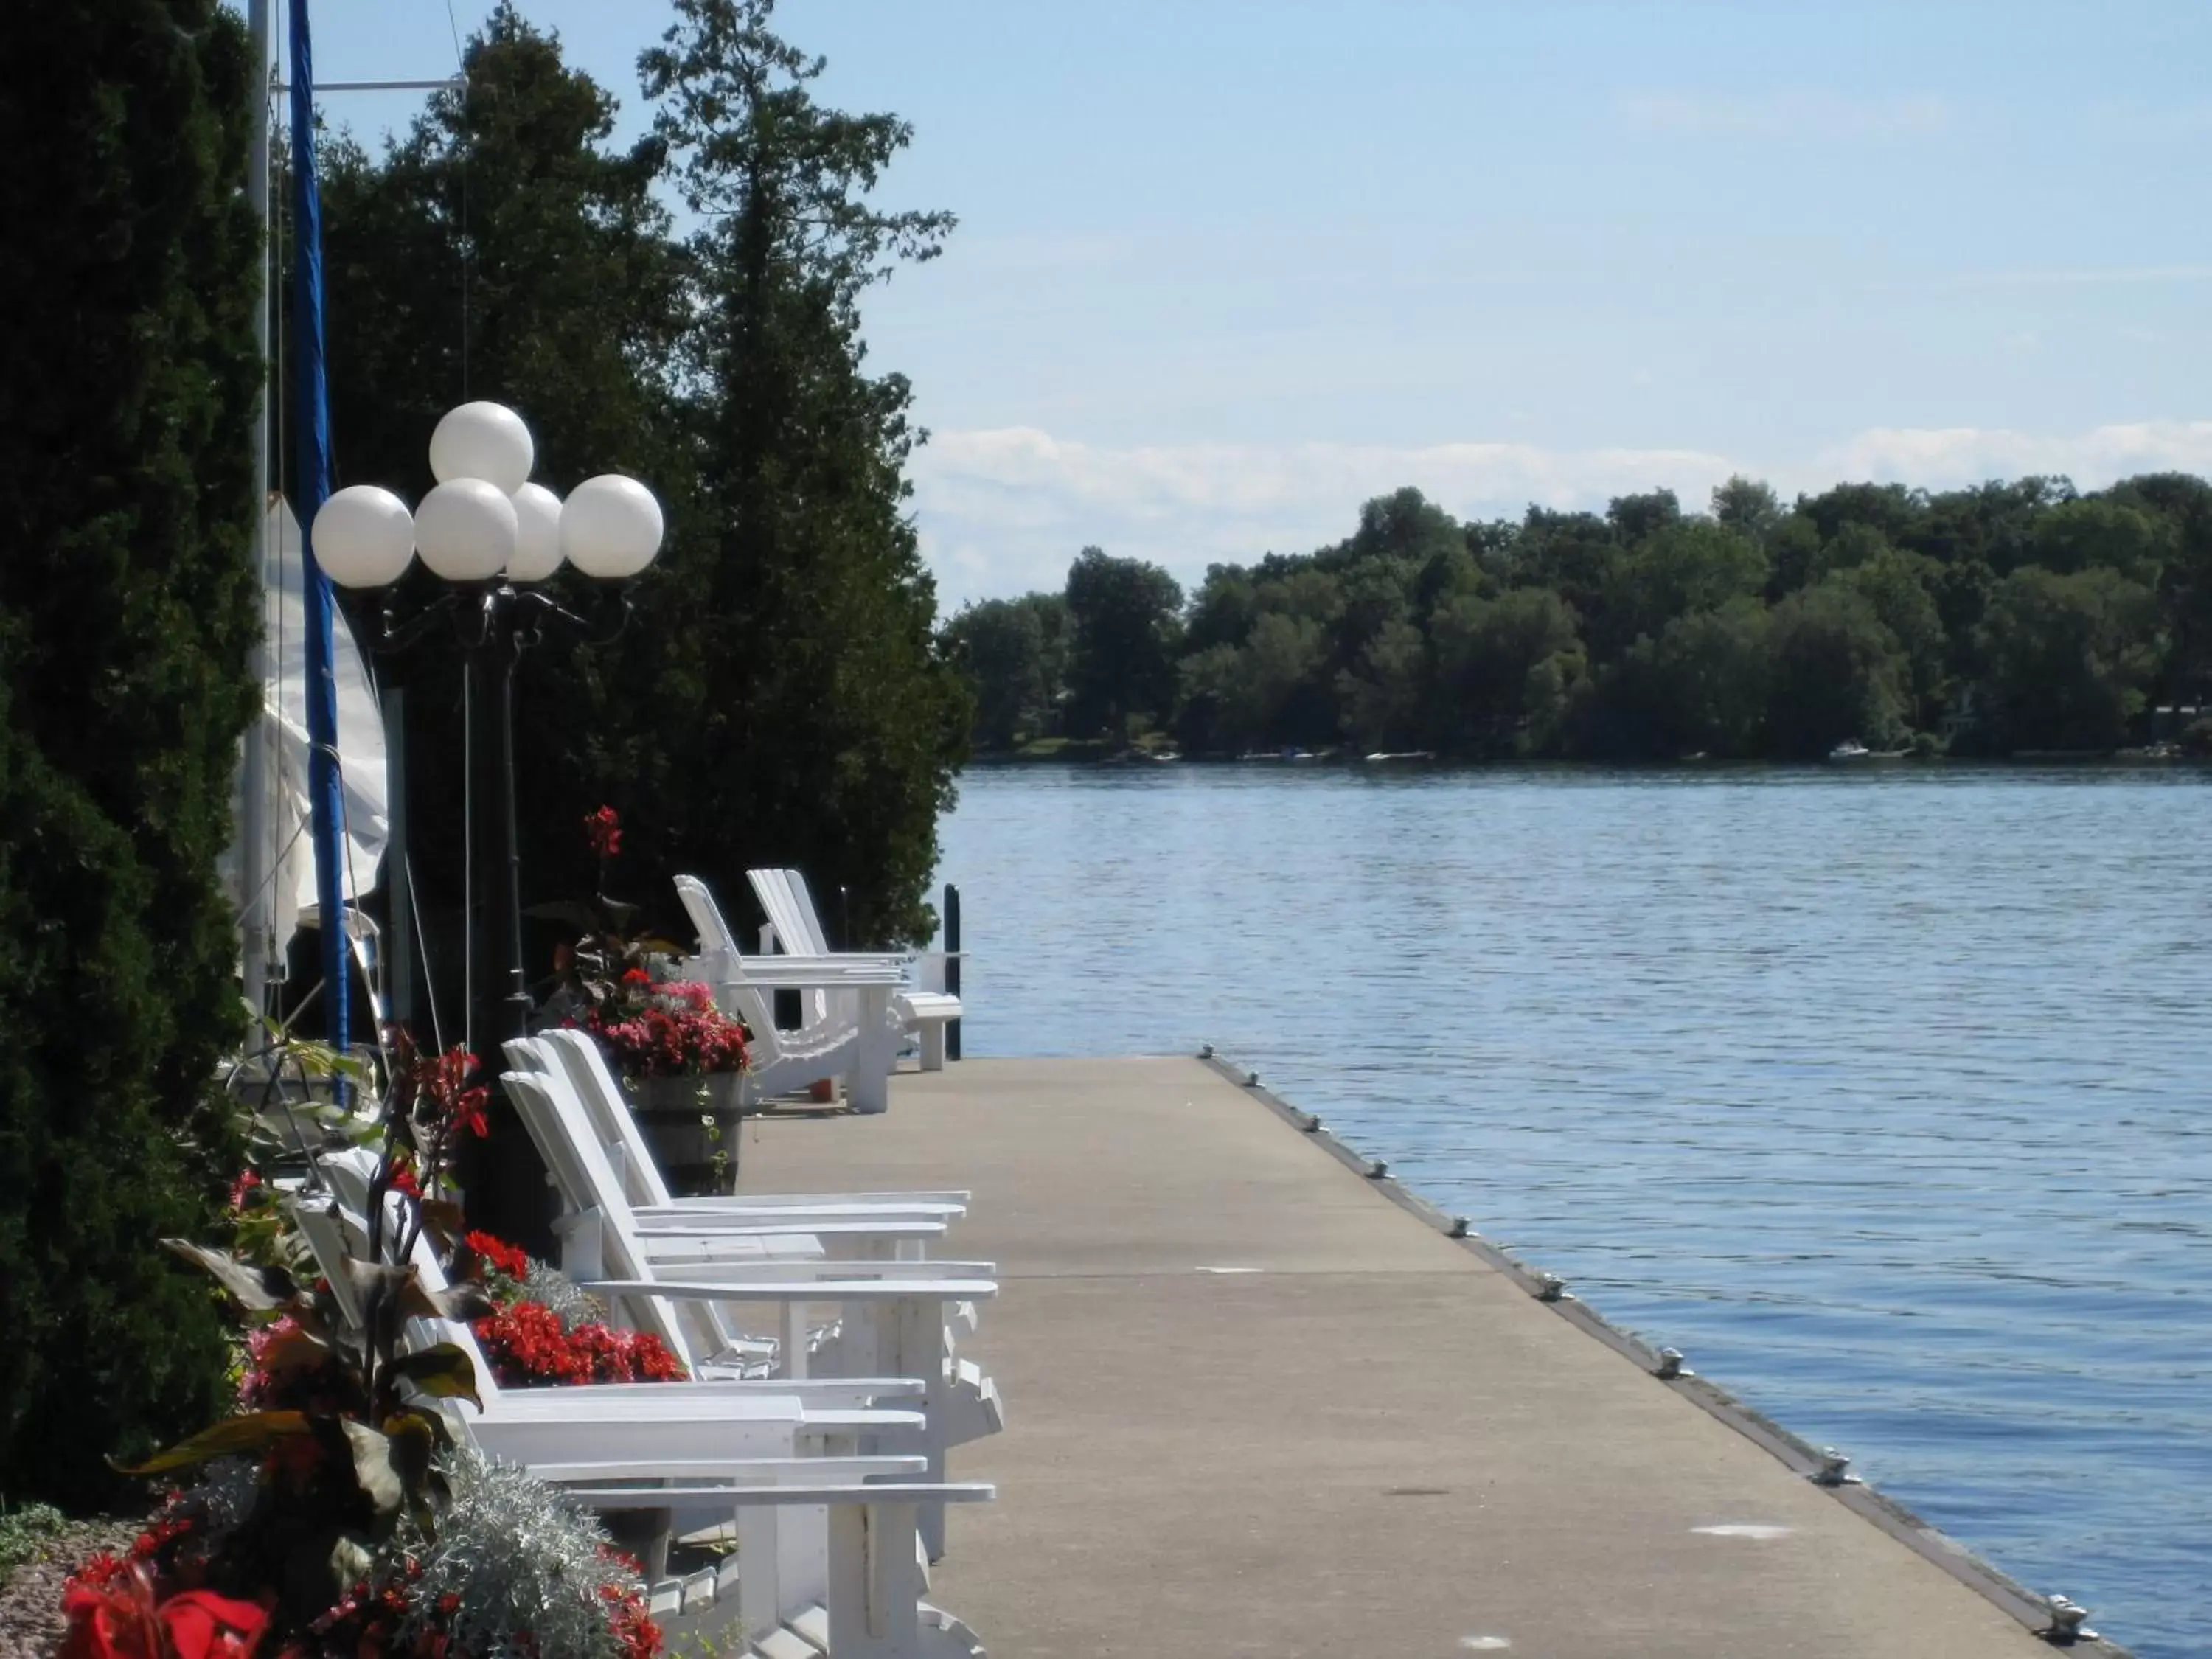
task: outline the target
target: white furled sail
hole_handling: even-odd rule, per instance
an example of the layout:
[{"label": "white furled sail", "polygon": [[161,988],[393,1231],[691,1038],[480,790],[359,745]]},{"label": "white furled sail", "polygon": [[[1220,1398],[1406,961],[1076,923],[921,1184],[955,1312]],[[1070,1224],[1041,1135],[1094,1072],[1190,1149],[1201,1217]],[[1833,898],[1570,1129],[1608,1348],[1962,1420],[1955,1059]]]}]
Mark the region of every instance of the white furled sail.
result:
[{"label": "white furled sail", "polygon": [[[280,950],[299,927],[318,926],[313,851],[309,830],[308,756],[303,636],[302,533],[288,502],[272,496],[264,540],[264,626],[267,631],[264,714],[246,740],[268,744],[268,845],[245,864],[269,872],[274,939]],[[333,659],[346,864],[341,873],[342,891],[350,902],[374,887],[390,833],[386,751],[381,712],[358,647],[342,613],[334,617]],[[240,848],[234,843],[221,866],[227,891],[241,916],[248,896],[242,889]],[[241,794],[234,805],[234,823],[245,823]],[[242,767],[234,789],[244,788]]]}]

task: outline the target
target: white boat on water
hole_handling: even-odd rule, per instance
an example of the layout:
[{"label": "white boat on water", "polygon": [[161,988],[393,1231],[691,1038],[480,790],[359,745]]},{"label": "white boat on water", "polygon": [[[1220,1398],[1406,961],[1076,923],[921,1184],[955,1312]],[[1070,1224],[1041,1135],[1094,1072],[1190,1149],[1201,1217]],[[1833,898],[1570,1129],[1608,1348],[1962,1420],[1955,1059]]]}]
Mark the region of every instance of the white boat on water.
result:
[{"label": "white boat on water", "polygon": [[1853,738],[1838,744],[1829,753],[1827,759],[1832,763],[1898,761],[1911,758],[1912,751],[1909,746],[1881,750],[1872,750]]}]

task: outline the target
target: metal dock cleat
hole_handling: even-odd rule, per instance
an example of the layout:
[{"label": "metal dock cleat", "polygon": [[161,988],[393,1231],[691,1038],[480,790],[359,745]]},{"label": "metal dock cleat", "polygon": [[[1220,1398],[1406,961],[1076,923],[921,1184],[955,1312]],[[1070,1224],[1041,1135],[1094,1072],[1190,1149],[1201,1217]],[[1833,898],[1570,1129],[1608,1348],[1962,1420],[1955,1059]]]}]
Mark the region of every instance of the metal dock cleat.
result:
[{"label": "metal dock cleat", "polygon": [[1820,1467],[1808,1477],[1815,1484],[1830,1487],[1862,1484],[1861,1478],[1849,1472],[1850,1458],[1834,1447],[1825,1447],[1820,1451]]},{"label": "metal dock cleat", "polygon": [[2045,1640],[2055,1645],[2070,1645],[2077,1641],[2099,1639],[2097,1632],[2087,1627],[2085,1622],[2089,1610],[2063,1594],[2054,1592],[2046,1600],[2051,1624],[2038,1634]]}]

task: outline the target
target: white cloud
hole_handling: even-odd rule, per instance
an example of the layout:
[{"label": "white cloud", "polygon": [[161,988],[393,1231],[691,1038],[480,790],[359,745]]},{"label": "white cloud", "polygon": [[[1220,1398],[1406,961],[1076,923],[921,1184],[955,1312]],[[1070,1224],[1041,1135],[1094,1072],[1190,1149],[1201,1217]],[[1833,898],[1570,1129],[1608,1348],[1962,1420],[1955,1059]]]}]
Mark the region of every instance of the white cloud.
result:
[{"label": "white cloud", "polygon": [[1932,137],[1948,131],[1955,124],[1954,113],[1943,100],[1929,94],[1858,100],[1830,91],[1790,88],[1752,95],[1660,89],[1624,94],[1614,101],[1617,116],[1633,131],[1662,137],[1750,138],[1765,141],[1865,142],[1891,143]]},{"label": "white cloud", "polygon": [[1087,544],[1162,563],[1187,582],[1198,580],[1208,562],[1247,562],[1270,550],[1300,553],[1349,534],[1364,501],[1409,483],[1459,517],[1517,516],[1531,502],[1555,508],[1599,507],[1617,494],[1671,487],[1692,507],[1733,471],[1767,479],[1785,495],[1865,478],[1945,489],[2028,473],[2063,473],[2087,489],[2140,471],[2177,470],[2212,475],[2212,420],[2113,424],[2073,434],[2039,434],[1998,428],[1873,428],[1808,455],[1723,454],[1690,449],[1555,449],[1515,442],[1457,442],[1417,447],[1328,443],[1103,447],[1060,440],[1035,427],[939,433],[913,465],[917,523],[947,610],[971,599],[1060,586],[1073,554]]},{"label": "white cloud", "polygon": [[2100,488],[2123,477],[2149,471],[2176,471],[2212,475],[2212,421],[2161,421],[2107,425],[2075,434],[2040,434],[2000,428],[1874,428],[1821,453],[1807,471],[1813,480],[1799,487],[1817,489],[1838,477],[1902,482],[1934,488],[1954,487],[2028,474],[2065,474],[2083,489]]}]

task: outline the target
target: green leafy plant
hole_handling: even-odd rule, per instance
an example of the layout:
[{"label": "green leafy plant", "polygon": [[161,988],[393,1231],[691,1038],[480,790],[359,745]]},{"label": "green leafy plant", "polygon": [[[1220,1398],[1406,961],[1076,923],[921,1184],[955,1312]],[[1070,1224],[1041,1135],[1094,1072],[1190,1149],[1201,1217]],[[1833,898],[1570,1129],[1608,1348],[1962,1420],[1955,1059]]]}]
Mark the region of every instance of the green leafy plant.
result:
[{"label": "green leafy plant", "polygon": [[3,1580],[15,1567],[36,1555],[46,1543],[60,1534],[69,1524],[62,1512],[50,1505],[34,1502],[10,1510],[0,1504],[0,1580]]}]

